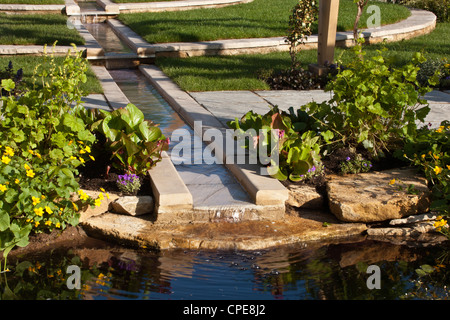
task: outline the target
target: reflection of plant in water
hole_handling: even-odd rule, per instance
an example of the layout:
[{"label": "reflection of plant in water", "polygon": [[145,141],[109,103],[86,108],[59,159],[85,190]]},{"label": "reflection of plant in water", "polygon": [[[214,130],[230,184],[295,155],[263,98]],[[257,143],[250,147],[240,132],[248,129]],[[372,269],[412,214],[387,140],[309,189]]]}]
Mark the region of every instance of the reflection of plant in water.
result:
[{"label": "reflection of plant in water", "polygon": [[[17,262],[15,266],[9,266],[10,272],[4,275],[4,282],[0,281],[0,286],[1,290],[0,295],[0,299],[20,299],[43,300],[41,299],[68,300],[79,299],[80,290],[69,290],[65,281],[71,275],[66,273],[67,267],[71,265],[81,266],[81,262],[79,256],[74,256],[70,258],[68,257],[57,258],[58,262],[51,258],[47,262],[41,261],[34,262],[26,261]],[[95,269],[90,270],[81,268],[81,282],[83,283],[88,279],[95,276]]]},{"label": "reflection of plant in water", "polygon": [[412,283],[414,284],[413,290],[400,297],[403,299],[421,299],[434,300],[438,299],[447,300],[450,298],[450,292],[448,286],[450,278],[450,251],[446,247],[440,257],[439,256],[432,264],[424,264],[415,270],[416,278],[412,279]]}]

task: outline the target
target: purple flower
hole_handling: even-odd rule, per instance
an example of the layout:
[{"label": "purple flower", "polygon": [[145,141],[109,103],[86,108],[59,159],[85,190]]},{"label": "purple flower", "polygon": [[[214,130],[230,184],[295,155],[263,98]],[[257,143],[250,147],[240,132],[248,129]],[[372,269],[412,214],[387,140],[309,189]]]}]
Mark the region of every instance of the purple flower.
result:
[{"label": "purple flower", "polygon": [[352,158],[348,157],[347,156],[346,161],[350,161],[351,159]]}]

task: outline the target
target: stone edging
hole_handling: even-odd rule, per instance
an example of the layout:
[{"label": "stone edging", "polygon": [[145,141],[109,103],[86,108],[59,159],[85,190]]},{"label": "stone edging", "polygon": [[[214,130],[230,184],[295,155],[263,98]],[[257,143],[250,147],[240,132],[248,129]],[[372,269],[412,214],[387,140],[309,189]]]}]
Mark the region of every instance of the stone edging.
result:
[{"label": "stone edging", "polygon": [[[182,90],[156,66],[147,66],[139,66],[141,72],[149,79],[151,83],[158,91],[190,126],[195,129],[194,121],[201,121],[202,125],[201,132],[196,132],[199,136],[203,136],[204,131],[211,127],[223,131],[223,138],[225,139],[226,135],[221,123],[208,111],[199,104],[187,93]],[[232,172],[234,176],[249,194],[257,206],[284,206],[288,196],[288,191],[279,181],[268,176],[259,174],[260,167],[256,165],[240,165],[232,163],[220,146],[224,146],[227,144],[213,141],[209,144],[215,150],[217,159],[223,159],[224,165]]]},{"label": "stone edging", "polygon": [[98,5],[99,5],[104,9],[106,13],[111,14],[145,12],[177,11],[197,9],[200,8],[216,8],[238,4],[251,2],[254,0],[184,0],[164,2],[134,3],[122,3],[118,4],[113,2],[110,0],[96,0]]},{"label": "stone edging", "polygon": [[[285,41],[285,37],[276,37],[256,39],[233,39],[198,42],[189,42],[154,44],[149,44],[144,39],[118,20],[111,19],[107,21],[121,39],[127,42],[138,55],[148,56],[152,55],[156,57],[161,56],[184,57],[207,55],[226,55],[250,53],[264,53],[276,51],[289,51],[289,46]],[[436,16],[431,12],[423,10],[411,9],[411,16],[404,20],[393,24],[382,26],[378,28],[364,29],[362,33],[368,43],[376,43],[384,41],[397,41],[410,38],[429,33],[435,28],[436,22]],[[338,32],[336,35],[336,46],[347,47],[353,45],[353,32]],[[317,48],[318,39],[318,35],[313,35],[307,39],[302,48],[309,49]]]}]

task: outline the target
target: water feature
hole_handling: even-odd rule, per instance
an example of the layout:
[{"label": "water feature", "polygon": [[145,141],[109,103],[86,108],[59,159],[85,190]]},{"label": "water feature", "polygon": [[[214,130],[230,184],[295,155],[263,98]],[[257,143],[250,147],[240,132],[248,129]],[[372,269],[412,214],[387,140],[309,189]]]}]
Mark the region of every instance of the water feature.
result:
[{"label": "water feature", "polygon": [[[96,242],[73,248],[63,248],[29,254],[16,262],[10,257],[11,271],[1,275],[0,285],[3,294],[2,299],[6,297],[5,285],[20,299],[64,299],[87,300],[125,299],[136,300],[281,300],[333,300],[374,299],[378,300],[413,299],[448,299],[450,281],[448,263],[449,247],[416,248],[381,242],[366,241],[324,245],[314,244],[280,247],[276,249],[244,252],[234,251],[169,250],[155,253],[144,249],[130,249]],[[67,285],[69,275],[66,271],[68,265],[78,265],[81,270],[81,289],[69,289]],[[371,273],[366,273],[369,265],[377,265],[381,270],[380,289],[369,289],[367,284]],[[434,273],[420,278],[416,270],[425,264],[433,265]],[[448,262],[440,262],[446,257]]]},{"label": "water feature", "polygon": [[[0,274],[0,298],[41,299],[103,300],[110,299],[171,300],[194,299],[263,300],[376,299],[448,299],[450,282],[449,271],[449,246],[447,242],[434,247],[420,247],[358,239],[347,239],[337,243],[312,243],[255,251],[244,251],[168,250],[156,252],[142,248],[136,249],[119,246],[88,238],[85,243],[54,246],[10,256],[8,263],[10,271]],[[112,76],[133,103],[140,107],[148,119],[160,124],[165,134],[169,134],[175,129],[187,126],[136,70],[113,70]],[[79,266],[81,271],[81,283],[79,289],[68,287],[69,275],[66,268],[71,265]],[[380,268],[380,289],[370,289],[367,284],[370,275],[367,271],[370,264]],[[416,272],[425,264],[432,266],[431,272],[423,276]],[[110,51],[122,50],[119,45]],[[110,45],[111,39],[105,41]]]}]

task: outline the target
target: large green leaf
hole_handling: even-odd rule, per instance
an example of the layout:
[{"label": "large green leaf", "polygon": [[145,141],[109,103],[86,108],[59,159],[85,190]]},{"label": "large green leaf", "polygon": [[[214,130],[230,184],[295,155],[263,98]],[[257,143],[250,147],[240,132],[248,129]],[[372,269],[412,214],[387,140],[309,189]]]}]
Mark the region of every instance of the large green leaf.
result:
[{"label": "large green leaf", "polygon": [[63,124],[74,132],[77,132],[82,130],[85,129],[85,126],[82,120],[72,115],[72,114],[67,113],[65,114],[64,115]]},{"label": "large green leaf", "polygon": [[8,213],[4,211],[1,211],[0,214],[0,232],[4,231],[8,229],[9,229],[10,225],[10,218]]},{"label": "large green leaf", "polygon": [[129,124],[131,128],[136,128],[140,123],[144,121],[144,115],[141,110],[140,110],[133,104],[129,104],[124,108],[128,111],[129,121],[128,125]]}]

